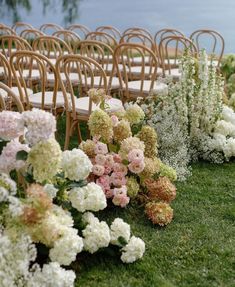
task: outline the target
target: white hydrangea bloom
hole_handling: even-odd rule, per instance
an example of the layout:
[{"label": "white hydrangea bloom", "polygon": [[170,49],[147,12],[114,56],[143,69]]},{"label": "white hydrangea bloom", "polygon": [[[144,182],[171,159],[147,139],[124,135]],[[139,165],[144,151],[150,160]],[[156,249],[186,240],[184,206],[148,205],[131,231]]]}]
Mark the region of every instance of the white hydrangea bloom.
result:
[{"label": "white hydrangea bloom", "polygon": [[226,136],[231,136],[235,137],[235,125],[231,123],[224,120],[221,120],[216,123],[215,131],[214,132],[218,134],[220,134]]},{"label": "white hydrangea bloom", "polygon": [[145,251],[145,244],[143,240],[137,237],[133,236],[132,236],[129,242],[122,250],[121,260],[125,263],[132,263],[137,260],[141,258],[142,258],[143,255]]},{"label": "white hydrangea bloom", "polygon": [[223,108],[222,113],[222,117],[226,122],[230,122],[231,123],[235,126],[235,114],[232,108],[229,107],[224,105]]},{"label": "white hydrangea bloom", "polygon": [[81,237],[77,235],[77,230],[73,228],[66,228],[64,232],[64,235],[57,240],[55,241],[54,246],[51,250],[50,248],[49,256],[51,260],[57,262],[62,265],[69,265],[76,259],[76,255],[82,251],[83,247],[83,241]]},{"label": "white hydrangea bloom", "polygon": [[111,244],[118,245],[120,245],[118,238],[121,237],[125,239],[128,242],[130,238],[130,225],[124,222],[123,219],[119,218],[116,218],[112,223],[110,228]]},{"label": "white hydrangea bloom", "polygon": [[27,283],[30,277],[30,273],[29,269],[31,264],[31,262],[35,261],[36,257],[36,249],[32,242],[31,238],[28,236],[23,234],[18,238],[16,240],[12,241],[7,235],[0,233],[0,286],[3,287],[23,287],[27,286]]},{"label": "white hydrangea bloom", "polygon": [[87,212],[82,215],[82,220],[85,224],[98,223],[99,223],[99,219],[98,218],[94,216],[94,214],[90,212]]},{"label": "white hydrangea bloom", "polygon": [[73,287],[76,276],[74,272],[70,270],[66,270],[60,267],[59,263],[55,262],[51,262],[48,264],[44,264],[42,270],[37,270],[32,278],[28,284],[27,287]]},{"label": "white hydrangea bloom", "polygon": [[7,201],[9,193],[7,189],[3,187],[0,186],[0,202],[2,202]]},{"label": "white hydrangea bloom", "polygon": [[74,149],[70,151],[67,151],[69,150],[63,152],[62,157],[62,161],[61,166],[65,174],[65,177],[70,178],[68,179],[78,181],[82,180],[85,180],[88,176],[92,169],[92,164],[89,158],[88,157],[82,150],[78,149]]},{"label": "white hydrangea bloom", "polygon": [[93,182],[83,187],[71,189],[69,193],[69,198],[72,204],[72,206],[81,212],[84,212],[88,210],[92,211],[96,211],[103,210],[107,205],[107,201],[104,193],[101,187]]},{"label": "white hydrangea bloom", "polygon": [[44,190],[52,199],[55,198],[58,191],[57,187],[56,189],[55,186],[52,184],[47,184],[44,186]]},{"label": "white hydrangea bloom", "polygon": [[27,131],[25,134],[25,138],[27,142],[28,143],[32,146],[41,141],[47,140],[52,137],[54,137],[54,133],[56,130],[56,122],[55,118],[51,113],[43,111],[44,110],[34,108],[30,111],[23,112],[23,118],[26,128],[27,126]]},{"label": "white hydrangea bloom", "polygon": [[107,247],[109,245],[110,241],[110,231],[108,225],[103,221],[98,223],[95,219],[94,221],[87,225],[85,229],[82,232],[84,239],[83,238],[84,246],[84,250],[85,250],[91,253],[95,253],[99,248]]}]

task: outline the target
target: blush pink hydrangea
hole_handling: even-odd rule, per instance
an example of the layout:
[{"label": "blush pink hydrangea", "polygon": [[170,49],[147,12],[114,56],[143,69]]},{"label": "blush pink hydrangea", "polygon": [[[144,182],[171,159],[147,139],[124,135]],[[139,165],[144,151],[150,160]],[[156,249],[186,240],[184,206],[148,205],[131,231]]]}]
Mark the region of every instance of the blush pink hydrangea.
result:
[{"label": "blush pink hydrangea", "polygon": [[22,135],[24,134],[24,122],[22,118],[22,114],[18,113],[19,112],[6,111],[2,111],[0,114],[0,138],[7,141],[10,140],[17,138]]},{"label": "blush pink hydrangea", "polygon": [[110,181],[114,186],[118,187],[126,184],[126,181],[125,174],[124,174],[120,172],[113,172],[110,177]]},{"label": "blush pink hydrangea", "polygon": [[107,145],[101,142],[97,142],[95,146],[95,153],[98,154],[107,154],[108,152],[108,150]]},{"label": "blush pink hydrangea", "polygon": [[103,175],[105,170],[104,166],[96,164],[97,165],[93,165],[92,170],[93,174],[97,175],[98,176],[102,176]]},{"label": "blush pink hydrangea", "polygon": [[144,159],[144,154],[142,150],[138,149],[135,149],[131,150],[128,154],[128,160],[131,162],[135,161],[136,163],[139,159],[139,161],[143,161]]},{"label": "blush pink hydrangea", "polygon": [[144,169],[145,165],[144,161],[140,161],[138,160],[136,161],[132,161],[128,166],[129,170],[134,173],[137,174],[141,173]]}]

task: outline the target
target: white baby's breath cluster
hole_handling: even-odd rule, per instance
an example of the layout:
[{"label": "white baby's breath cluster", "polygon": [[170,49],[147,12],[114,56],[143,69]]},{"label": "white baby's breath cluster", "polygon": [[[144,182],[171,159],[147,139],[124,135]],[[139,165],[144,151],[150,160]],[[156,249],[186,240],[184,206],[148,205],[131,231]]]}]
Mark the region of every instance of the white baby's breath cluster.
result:
[{"label": "white baby's breath cluster", "polygon": [[143,255],[145,251],[145,244],[143,240],[137,237],[134,236],[133,235],[127,245],[122,248],[122,252],[121,259],[124,263],[132,263],[137,260],[141,258],[142,258]]},{"label": "white baby's breath cluster", "polygon": [[84,246],[84,250],[88,251],[88,252],[93,254],[94,253],[99,249],[104,247],[108,247],[108,246],[110,242],[110,232],[109,227],[106,222],[102,221],[100,222],[95,216],[91,216],[89,212],[87,216],[86,212],[83,216],[84,223],[85,222],[89,221],[89,222],[86,226],[86,227],[82,232],[84,239],[83,238]]},{"label": "white baby's breath cluster", "polygon": [[158,135],[159,151],[159,155],[163,162],[173,167],[177,171],[178,179],[184,180],[190,173],[188,166],[190,161],[202,158],[218,162],[222,159],[217,150],[212,150],[215,145],[212,135],[214,129],[221,116],[222,109],[223,87],[223,80],[218,74],[213,63],[209,66],[206,53],[203,49],[200,53],[198,60],[194,58],[187,51],[180,61],[179,68],[181,76],[178,82],[174,83],[169,83],[168,90],[156,95],[152,92],[146,101],[137,100],[146,114],[145,122],[155,128]]},{"label": "white baby's breath cluster", "polygon": [[93,182],[86,184],[86,186],[73,188],[69,192],[69,199],[71,202],[73,207],[77,209],[77,210],[81,212],[90,211],[97,211],[102,210],[107,206],[107,202],[106,197],[101,187]]},{"label": "white baby's breath cluster", "polygon": [[88,157],[82,150],[78,149],[74,149],[70,151],[64,151],[62,155],[62,159],[61,166],[65,174],[65,177],[71,180],[79,181],[84,180],[87,178],[92,169],[92,164],[89,158]]},{"label": "white baby's breath cluster", "polygon": [[44,110],[34,108],[31,111],[27,111],[23,113],[23,118],[25,125],[27,128],[27,130],[25,134],[25,138],[26,140],[31,146],[36,144],[41,141],[47,140],[52,137],[54,137],[54,133],[56,130],[56,121],[54,116],[50,113],[43,111]]}]

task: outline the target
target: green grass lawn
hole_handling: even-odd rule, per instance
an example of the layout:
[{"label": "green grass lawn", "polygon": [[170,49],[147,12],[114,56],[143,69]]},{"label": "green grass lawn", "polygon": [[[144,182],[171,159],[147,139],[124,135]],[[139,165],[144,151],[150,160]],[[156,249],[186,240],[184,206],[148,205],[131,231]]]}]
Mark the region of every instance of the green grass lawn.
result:
[{"label": "green grass lawn", "polygon": [[[224,287],[235,286],[235,163],[230,163],[218,165],[201,162],[193,165],[193,174],[185,183],[177,183],[177,197],[172,206],[174,210],[174,218],[171,224],[164,228],[154,227],[144,214],[143,207],[133,204],[124,209],[112,207],[100,213],[98,218],[106,220],[110,223],[115,217],[120,217],[130,224],[134,235],[141,237],[146,242],[146,253],[142,259],[133,264],[123,264],[118,257],[104,252],[92,255],[87,254],[79,256],[77,261],[73,266],[77,273],[76,286],[93,287],[136,287],[160,287],[175,286],[180,287],[197,286],[204,287],[219,286]],[[58,135],[61,141],[63,137],[64,121],[61,121]],[[76,146],[76,138],[72,138],[71,147]]]}]

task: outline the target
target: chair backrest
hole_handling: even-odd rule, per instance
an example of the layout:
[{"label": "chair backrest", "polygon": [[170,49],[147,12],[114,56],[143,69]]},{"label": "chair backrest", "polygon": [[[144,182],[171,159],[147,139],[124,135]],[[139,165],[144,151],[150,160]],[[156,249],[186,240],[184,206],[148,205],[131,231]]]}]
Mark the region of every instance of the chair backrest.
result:
[{"label": "chair backrest", "polygon": [[2,35],[4,36],[0,36],[0,47],[1,51],[5,56],[6,57],[10,57],[13,52],[20,50],[32,50],[32,49],[29,43],[24,39],[16,35]]},{"label": "chair backrest", "polygon": [[91,32],[91,30],[87,27],[83,25],[79,24],[75,24],[71,25],[66,29],[72,31],[76,33],[80,36],[81,39],[84,39],[89,32]]},{"label": "chair backrest", "polygon": [[102,42],[93,40],[84,40],[79,43],[79,51],[80,55],[88,57],[93,59],[97,61],[101,66],[107,75],[109,75],[108,88],[108,90],[111,90],[112,78],[116,73],[115,65],[113,64],[114,58],[114,52],[112,48],[108,45]]},{"label": "chair backrest", "polygon": [[[63,92],[65,100],[65,106],[67,110],[69,107],[69,101],[71,104],[74,117],[76,117],[76,109],[75,100],[77,95],[77,91],[76,87],[72,84],[70,77],[71,66],[76,67],[76,70],[73,69],[73,73],[77,73],[79,85],[79,96],[83,96],[84,92],[87,93],[90,88],[103,88],[107,93],[107,80],[106,75],[104,71],[100,65],[93,59],[79,55],[64,55],[57,60],[56,67],[57,72],[59,76],[59,80],[61,88]],[[66,81],[63,80],[59,72],[62,64],[66,80]],[[92,107],[92,103],[90,100],[89,107],[89,115],[91,112]],[[70,99],[67,99],[69,95]]]},{"label": "chair backrest", "polygon": [[171,74],[171,70],[177,66],[179,58],[181,57],[186,49],[190,52],[193,57],[197,57],[198,56],[198,52],[197,48],[193,42],[188,38],[181,36],[167,36],[161,39],[159,46],[159,55],[161,60],[161,64],[163,69],[163,74],[165,77],[165,71],[169,69],[169,74]]},{"label": "chair backrest", "polygon": [[79,35],[72,31],[66,30],[60,30],[53,33],[53,36],[57,37],[61,39],[68,44],[71,49],[74,52],[72,53],[77,53],[77,51],[78,45],[81,40],[81,37],[80,39]]},{"label": "chair backrest", "polygon": [[[157,78],[157,74],[158,62],[156,57],[153,51],[147,47],[141,44],[133,43],[122,43],[117,46],[114,52],[114,56],[115,64],[117,69],[121,87],[124,92],[125,90],[125,96],[128,100],[130,96],[129,81],[134,79],[140,81],[139,89],[138,94],[143,97],[144,93],[144,83],[147,77],[150,82],[149,88],[152,89]],[[133,66],[133,61],[137,54],[141,60],[139,64],[140,68],[140,71],[137,75],[135,71],[136,66]],[[147,65],[146,61],[146,56],[149,60]]]},{"label": "chair backrest", "polygon": [[32,47],[34,51],[36,51],[45,56],[48,58],[56,58],[63,55],[67,53],[69,54],[73,52],[72,51],[68,44],[59,38],[54,36],[50,36],[45,35],[41,36],[40,36],[33,41]]},{"label": "chair backrest", "polygon": [[128,33],[140,33],[146,35],[151,38],[152,38],[152,36],[150,32],[146,29],[141,27],[131,27],[127,29],[123,32],[122,36],[123,35],[124,35]]},{"label": "chair backrest", "polygon": [[[0,111],[7,110],[11,110],[12,104],[13,102],[15,106],[16,106],[18,111],[21,112],[25,111],[24,110],[23,106],[18,96],[12,91],[10,87],[9,87],[5,84],[1,82],[0,83]],[[5,92],[3,96],[2,92]],[[7,98],[5,95],[7,92]]]},{"label": "chair backrest", "polygon": [[46,23],[42,25],[41,25],[39,29],[41,31],[45,34],[50,35],[56,31],[63,30],[63,29],[60,25],[52,23]]},{"label": "chair backrest", "polygon": [[86,35],[85,40],[94,40],[106,43],[108,45],[113,48],[117,46],[118,43],[116,39],[111,35],[105,32],[101,32],[93,31],[95,32],[91,32]]},{"label": "chair backrest", "polygon": [[96,31],[99,32],[104,32],[109,34],[114,37],[117,41],[117,43],[120,39],[122,35],[120,31],[116,28],[112,26],[100,26],[96,28]]},{"label": "chair backrest", "polygon": [[30,29],[34,29],[32,25],[28,23],[20,22],[16,22],[12,27],[12,29],[17,33],[15,34],[21,35],[19,34],[23,31],[21,30]]},{"label": "chair backrest", "polygon": [[151,38],[146,34],[135,32],[131,32],[123,35],[120,40],[120,43],[139,43],[149,48],[154,51],[155,51],[155,45],[153,39]]},{"label": "chair backrest", "polygon": [[[14,78],[16,81],[20,94],[20,98],[22,102],[26,102],[27,108],[30,108],[30,96],[29,92],[27,88],[30,84],[34,82],[35,80],[33,76],[33,70],[37,69],[39,72],[36,82],[38,85],[33,87],[39,92],[41,92],[41,101],[39,104],[41,109],[46,109],[45,98],[46,100],[46,90],[48,86],[48,82],[47,80],[49,72],[53,75],[54,79],[53,92],[53,105],[49,108],[53,111],[56,107],[56,100],[58,88],[58,76],[54,65],[50,61],[47,57],[36,52],[30,51],[18,51],[12,54],[10,59],[10,63]],[[27,70],[28,76],[26,79],[24,76],[24,71]],[[29,67],[28,63],[32,63]]]},{"label": "chair backrest", "polygon": [[12,73],[9,60],[1,53],[0,54],[0,67],[2,67],[4,72],[4,80],[3,78],[4,82],[8,85],[6,86],[12,87]]},{"label": "chair backrest", "polygon": [[20,37],[24,39],[29,43],[30,43],[31,46],[33,41],[36,38],[40,36],[43,36],[44,34],[43,32],[37,29],[26,29],[22,31],[21,30]]},{"label": "chair backrest", "polygon": [[190,36],[190,39],[194,42],[197,47],[198,50],[206,49],[207,53],[213,57],[214,55],[218,61],[218,65],[219,67],[222,57],[223,57],[224,49],[225,44],[224,39],[220,33],[214,30],[203,29],[201,30],[197,30],[193,32]]},{"label": "chair backrest", "polygon": [[164,28],[156,32],[156,34],[154,36],[154,41],[157,55],[158,53],[159,55],[159,51],[158,48],[160,43],[162,39],[168,36],[180,36],[185,37],[185,35],[180,30],[172,28]]},{"label": "chair backrest", "polygon": [[9,27],[5,25],[0,24],[0,36],[3,35],[16,35],[16,32],[12,29]]}]

